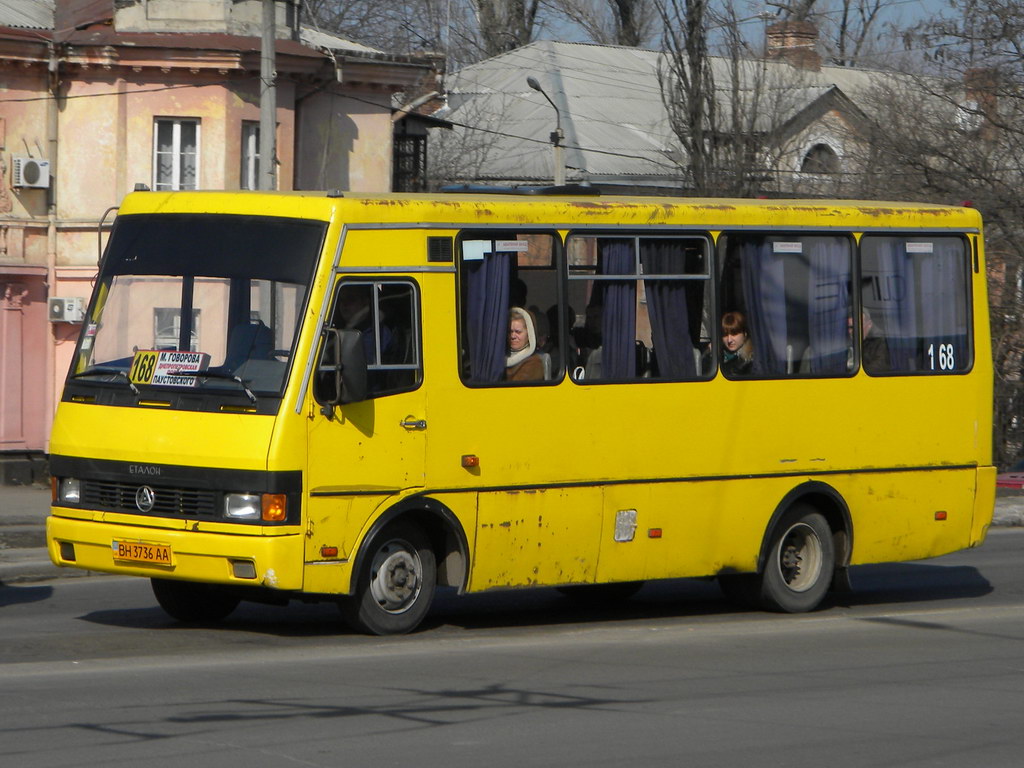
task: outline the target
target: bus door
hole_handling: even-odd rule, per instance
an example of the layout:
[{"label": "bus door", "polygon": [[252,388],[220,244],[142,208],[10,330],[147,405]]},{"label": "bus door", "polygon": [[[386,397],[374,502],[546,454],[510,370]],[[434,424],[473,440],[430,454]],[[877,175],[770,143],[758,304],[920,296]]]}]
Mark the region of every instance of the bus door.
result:
[{"label": "bus door", "polygon": [[[323,370],[330,367],[328,340],[332,335],[344,337],[346,345],[357,344],[366,362],[365,392],[358,394],[355,401],[313,408],[309,421],[307,477],[308,506],[306,548],[306,562],[317,562],[350,556],[355,538],[372,512],[385,498],[423,485],[426,420],[422,380],[419,296],[419,285],[412,277],[345,277],[336,284],[323,340],[316,360],[315,377],[324,377]],[[320,404],[324,403],[323,382],[314,382],[313,392]]]}]

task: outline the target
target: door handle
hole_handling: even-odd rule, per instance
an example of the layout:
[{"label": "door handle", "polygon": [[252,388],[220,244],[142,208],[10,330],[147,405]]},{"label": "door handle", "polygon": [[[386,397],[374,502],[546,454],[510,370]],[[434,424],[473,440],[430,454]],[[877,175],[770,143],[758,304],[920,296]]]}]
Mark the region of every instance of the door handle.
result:
[{"label": "door handle", "polygon": [[427,427],[427,423],[425,419],[415,419],[412,415],[405,417],[400,423],[401,426],[407,430],[425,430]]}]

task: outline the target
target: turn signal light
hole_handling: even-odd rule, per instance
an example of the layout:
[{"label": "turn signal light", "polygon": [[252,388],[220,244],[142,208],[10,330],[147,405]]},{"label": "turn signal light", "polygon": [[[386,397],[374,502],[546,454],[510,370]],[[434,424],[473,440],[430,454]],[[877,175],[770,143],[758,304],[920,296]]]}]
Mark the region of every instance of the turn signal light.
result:
[{"label": "turn signal light", "polygon": [[262,504],[262,520],[266,522],[281,522],[287,520],[287,496],[284,494],[268,494],[264,493],[261,498]]},{"label": "turn signal light", "polygon": [[474,468],[479,467],[480,463],[479,457],[471,454],[461,456],[461,466],[464,468]]}]

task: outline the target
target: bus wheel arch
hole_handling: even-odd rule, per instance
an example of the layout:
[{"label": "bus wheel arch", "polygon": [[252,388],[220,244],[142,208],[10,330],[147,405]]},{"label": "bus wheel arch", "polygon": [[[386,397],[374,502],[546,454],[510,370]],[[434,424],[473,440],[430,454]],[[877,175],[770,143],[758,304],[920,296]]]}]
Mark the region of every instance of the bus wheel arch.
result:
[{"label": "bus wheel arch", "polygon": [[763,536],[755,573],[732,573],[719,575],[720,586],[727,597],[741,605],[785,612],[803,612],[812,610],[818,606],[830,587],[848,587],[846,574],[852,549],[852,529],[848,507],[839,493],[825,483],[808,481],[791,490],[778,504],[766,528]]},{"label": "bus wheel arch", "polygon": [[845,572],[849,565],[853,541],[853,532],[852,521],[848,506],[839,492],[826,483],[818,481],[808,481],[790,490],[779,502],[765,530],[758,559],[758,572],[763,572],[767,560],[771,534],[779,527],[781,518],[795,505],[804,504],[812,507],[826,519],[832,532],[833,545],[836,570]]},{"label": "bus wheel arch", "polygon": [[464,531],[455,516],[447,507],[433,499],[412,498],[392,507],[376,520],[364,538],[354,560],[351,593],[341,600],[342,613],[354,629],[372,634],[403,634],[414,630],[429,611],[437,585],[454,586],[463,592],[468,576],[468,547]]}]

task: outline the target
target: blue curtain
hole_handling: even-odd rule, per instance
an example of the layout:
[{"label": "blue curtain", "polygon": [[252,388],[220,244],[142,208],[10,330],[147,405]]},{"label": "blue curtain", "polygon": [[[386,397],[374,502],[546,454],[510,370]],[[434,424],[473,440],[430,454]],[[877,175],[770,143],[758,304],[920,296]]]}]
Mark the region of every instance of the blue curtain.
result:
[{"label": "blue curtain", "polygon": [[[965,253],[963,241],[951,238],[935,238],[932,254],[914,254],[918,267],[918,278],[921,290],[921,327],[919,335],[923,338],[926,353],[929,345],[933,345],[931,360],[925,355],[925,367],[934,366],[934,370],[961,370],[968,364],[968,349],[965,323],[964,286]],[[944,354],[940,357],[938,348],[940,344],[953,345],[953,360]],[[948,366],[943,368],[940,361]]]},{"label": "blue curtain", "polygon": [[[603,289],[602,340],[602,379],[630,379],[635,377],[636,365],[635,331],[636,319],[635,279],[601,282]],[[599,241],[599,263],[603,275],[621,275],[634,274],[635,269],[633,241],[624,240]]]},{"label": "blue curtain", "polygon": [[834,238],[812,238],[804,241],[810,245],[809,326],[809,341],[812,353],[811,372],[818,374],[844,374],[847,369],[849,343],[848,320],[850,316],[850,242],[844,239]]},{"label": "blue curtain", "polygon": [[879,238],[877,242],[877,277],[884,318],[883,325],[889,352],[892,371],[909,371],[916,370],[918,331],[916,319],[916,303],[913,287],[913,266],[907,253],[905,240],[894,238]]},{"label": "blue curtain", "polygon": [[[690,328],[686,291],[687,281],[679,280],[644,280],[652,337],[652,342],[658,367],[659,378],[670,379],[683,379],[696,377],[693,340]],[[648,240],[640,242],[640,260],[644,274],[686,274],[685,253],[679,245],[668,241]]]},{"label": "blue curtain", "polygon": [[515,253],[488,253],[482,260],[463,261],[464,271],[468,285],[465,333],[470,366],[469,375],[471,381],[489,383],[501,381],[504,374],[508,333],[509,291],[512,263]]},{"label": "blue curtain", "polygon": [[786,314],[784,263],[780,255],[774,254],[771,243],[762,238],[744,240],[740,245],[739,253],[748,327],[754,350],[752,373],[757,376],[780,376],[786,374],[787,319]]}]

